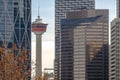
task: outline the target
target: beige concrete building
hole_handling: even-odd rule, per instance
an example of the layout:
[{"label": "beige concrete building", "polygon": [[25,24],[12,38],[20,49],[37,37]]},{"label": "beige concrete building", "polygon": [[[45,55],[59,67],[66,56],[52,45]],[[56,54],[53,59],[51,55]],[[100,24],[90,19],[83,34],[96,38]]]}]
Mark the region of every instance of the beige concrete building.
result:
[{"label": "beige concrete building", "polygon": [[110,54],[110,64],[109,62],[110,66],[109,68],[110,70],[110,75],[109,73],[110,79],[111,80],[120,80],[120,18],[115,18],[111,23],[111,39]]}]

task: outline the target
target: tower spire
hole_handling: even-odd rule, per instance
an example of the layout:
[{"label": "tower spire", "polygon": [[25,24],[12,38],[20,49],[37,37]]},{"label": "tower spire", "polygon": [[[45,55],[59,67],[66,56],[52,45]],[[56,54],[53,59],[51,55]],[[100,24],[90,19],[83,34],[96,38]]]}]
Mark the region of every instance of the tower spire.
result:
[{"label": "tower spire", "polygon": [[40,19],[40,0],[38,0],[38,19]]}]

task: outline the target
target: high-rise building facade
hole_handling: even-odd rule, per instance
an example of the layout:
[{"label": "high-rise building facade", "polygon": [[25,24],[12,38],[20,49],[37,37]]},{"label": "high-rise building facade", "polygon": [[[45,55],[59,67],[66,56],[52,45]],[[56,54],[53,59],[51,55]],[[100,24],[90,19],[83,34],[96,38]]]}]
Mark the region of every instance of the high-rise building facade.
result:
[{"label": "high-rise building facade", "polygon": [[61,42],[60,44],[61,40],[61,36],[60,38],[61,34],[61,27],[60,29],[61,24],[60,26],[61,19],[64,19],[66,16],[66,12],[75,11],[81,10],[84,9],[94,9],[95,7],[95,1],[93,0],[55,0],[55,67],[54,65],[55,69],[55,80],[59,80],[61,75],[58,74],[62,73],[59,71],[61,71],[59,67],[61,66],[61,59],[60,61],[61,54],[60,56],[61,52]]},{"label": "high-rise building facade", "polygon": [[120,18],[120,0],[115,1],[117,2],[117,17]]},{"label": "high-rise building facade", "polygon": [[61,80],[108,80],[108,40],[108,10],[81,10],[83,11],[79,11],[69,12],[67,15],[67,19],[65,19],[61,20],[61,68]]},{"label": "high-rise building facade", "polygon": [[110,60],[109,58],[110,62],[110,68],[109,66],[110,71],[109,75],[110,77],[109,76],[110,80],[119,80],[120,78],[120,18],[115,18],[111,23],[111,39],[110,54]]},{"label": "high-rise building facade", "polygon": [[[24,66],[23,67],[19,67],[21,68],[21,73],[19,74],[23,75],[21,74],[26,74],[25,76],[30,78],[30,74],[28,74],[27,75],[26,71],[30,71],[28,72],[30,73],[31,67],[31,0],[0,0],[0,48],[4,49],[5,50],[5,54],[12,53],[14,54],[14,58],[16,56],[17,58],[12,61],[15,62],[14,60],[16,60],[16,67],[20,66],[20,65],[24,64]],[[15,72],[15,69],[12,69],[13,73]],[[9,65],[8,67],[10,67]],[[10,79],[12,80],[12,78]]]},{"label": "high-rise building facade", "polygon": [[109,61],[109,80],[119,80],[120,78],[120,0],[115,1],[117,2],[117,12],[116,10],[117,14],[117,18],[114,19],[111,23],[111,37],[110,40],[111,38],[110,50],[109,51],[110,53],[109,58],[110,56]]}]

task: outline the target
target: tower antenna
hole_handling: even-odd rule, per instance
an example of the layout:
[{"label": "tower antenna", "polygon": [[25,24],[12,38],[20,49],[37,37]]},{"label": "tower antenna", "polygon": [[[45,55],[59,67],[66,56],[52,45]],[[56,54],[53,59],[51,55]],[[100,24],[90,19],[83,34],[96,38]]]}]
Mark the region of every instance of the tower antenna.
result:
[{"label": "tower antenna", "polygon": [[40,0],[38,0],[38,18],[40,18]]}]

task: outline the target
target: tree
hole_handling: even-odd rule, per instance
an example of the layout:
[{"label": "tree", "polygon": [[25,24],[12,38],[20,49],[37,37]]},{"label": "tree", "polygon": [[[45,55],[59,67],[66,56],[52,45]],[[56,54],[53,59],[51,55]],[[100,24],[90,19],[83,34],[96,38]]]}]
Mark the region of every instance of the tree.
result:
[{"label": "tree", "polygon": [[30,60],[28,56],[27,50],[23,47],[20,53],[21,54],[17,54],[14,52],[18,50],[18,49],[14,43],[14,45],[12,49],[7,49],[0,47],[0,80],[29,80],[28,77],[30,77],[31,73],[31,69],[27,67],[29,66],[26,65],[26,61]]}]

